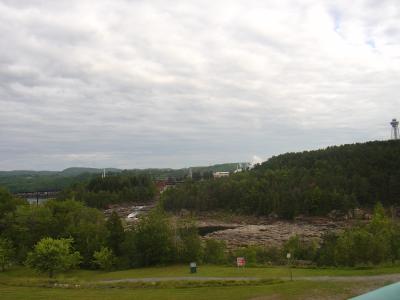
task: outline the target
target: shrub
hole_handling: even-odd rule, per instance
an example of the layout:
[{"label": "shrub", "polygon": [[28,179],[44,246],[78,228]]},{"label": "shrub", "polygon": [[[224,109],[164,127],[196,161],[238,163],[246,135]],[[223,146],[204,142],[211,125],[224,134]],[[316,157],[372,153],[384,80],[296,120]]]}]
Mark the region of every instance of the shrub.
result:
[{"label": "shrub", "polygon": [[206,263],[217,264],[221,264],[226,263],[227,259],[225,251],[226,251],[226,244],[224,241],[220,241],[213,239],[208,239],[205,241],[204,252],[204,260]]},{"label": "shrub", "polygon": [[4,272],[11,264],[13,261],[15,257],[15,250],[12,245],[12,244],[9,240],[4,238],[0,238],[0,271]]},{"label": "shrub", "polygon": [[161,211],[153,211],[139,221],[132,234],[127,234],[127,243],[125,243],[125,249],[129,249],[130,253],[125,253],[130,257],[132,266],[147,266],[172,262],[174,259],[176,251],[174,244],[174,237],[169,220],[167,218]]},{"label": "shrub", "polygon": [[299,236],[296,235],[291,237],[290,238],[283,246],[283,250],[285,255],[287,254],[285,253],[291,253],[291,255],[292,259],[297,260],[314,260],[316,256],[317,250],[317,245],[315,242],[311,241],[307,241],[301,240]]},{"label": "shrub", "polygon": [[336,248],[338,237],[337,233],[329,232],[322,236],[322,241],[320,247],[317,252],[316,259],[316,263],[320,266],[332,266],[336,265]]},{"label": "shrub", "polygon": [[270,264],[274,263],[277,264],[281,264],[283,260],[282,249],[272,246],[268,246],[270,247],[257,247],[256,250],[256,259],[258,263],[263,264]]},{"label": "shrub", "polygon": [[356,226],[348,229],[337,235],[333,234],[328,234],[323,237],[321,247],[318,251],[317,262],[320,265],[332,265],[355,266],[369,264],[378,264],[390,261],[394,262],[399,256],[400,237],[398,225],[393,222],[386,217],[383,207],[378,203],[375,208],[373,218],[369,224]]},{"label": "shrub", "polygon": [[257,263],[257,247],[255,246],[249,246],[242,248],[238,249],[233,253],[235,258],[238,257],[244,257],[246,261],[246,264],[251,266]]},{"label": "shrub", "polygon": [[110,270],[114,267],[116,262],[116,258],[112,250],[106,247],[102,247],[99,251],[94,252],[94,256],[93,254],[94,259],[93,261],[96,266],[103,270]]},{"label": "shrub", "polygon": [[195,261],[200,261],[203,255],[202,250],[201,241],[199,237],[197,228],[192,220],[184,220],[178,223],[177,237],[176,235],[178,250],[178,258],[179,262],[186,262],[184,263]]}]

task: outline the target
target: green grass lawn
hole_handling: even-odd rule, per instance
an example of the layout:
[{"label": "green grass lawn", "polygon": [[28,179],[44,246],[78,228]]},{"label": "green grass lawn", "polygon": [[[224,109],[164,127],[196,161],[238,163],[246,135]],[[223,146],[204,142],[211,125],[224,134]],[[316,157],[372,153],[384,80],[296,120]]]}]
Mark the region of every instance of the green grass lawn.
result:
[{"label": "green grass lawn", "polygon": [[[231,300],[240,299],[276,299],[328,299],[337,297],[333,299],[342,299],[359,294],[363,291],[376,287],[378,283],[362,282],[318,282],[304,281],[284,282],[269,284],[233,286],[220,286],[171,288],[167,285],[162,288],[153,287],[148,285],[142,289],[129,285],[112,285],[104,286],[95,282],[108,279],[140,278],[151,277],[171,277],[190,276],[188,266],[178,265],[165,267],[155,267],[109,272],[82,270],[73,271],[63,274],[59,274],[55,279],[60,283],[74,283],[79,284],[81,288],[68,288],[50,287],[48,277],[36,273],[30,269],[23,267],[17,267],[0,274],[0,299],[99,299],[138,299],[142,300],[151,299],[205,299],[209,300],[216,299],[227,299]],[[287,277],[289,273],[286,267],[263,267],[239,269],[231,267],[203,265],[199,267],[198,272],[195,276],[219,277],[249,277],[270,278]],[[400,273],[400,267],[382,267],[361,270],[353,269],[293,269],[294,278],[298,276],[356,276]]]},{"label": "green grass lawn", "polygon": [[[143,268],[111,272],[89,271],[83,271],[71,272],[65,275],[68,278],[74,277],[79,279],[95,281],[98,280],[113,279],[134,278],[157,277],[168,277],[191,276],[189,272],[189,266],[176,265],[175,266]],[[269,278],[285,277],[289,276],[289,269],[285,267],[254,267],[241,269],[230,267],[205,265],[199,267],[197,273],[193,276],[216,277],[239,277],[246,276],[250,277]],[[333,268],[329,269],[305,268],[292,268],[293,277],[300,276],[361,276],[400,273],[400,266],[396,267],[385,267],[365,269],[341,269]]]},{"label": "green grass lawn", "polygon": [[[186,288],[170,289],[72,289],[50,288],[23,287],[5,286],[0,285],[0,299],[5,300],[38,299],[55,299],[59,300],[68,299],[119,300],[129,299],[134,300],[146,300],[151,299],[164,300],[168,299],[185,300],[189,299],[198,300],[216,300],[269,299],[328,299],[334,296],[334,299],[345,299],[358,293],[354,291],[354,284],[347,283],[309,282],[305,282],[297,281],[263,286],[219,287]],[[361,283],[364,289],[372,288],[365,283]],[[358,284],[357,289],[361,289]]]},{"label": "green grass lawn", "polygon": [[[198,272],[192,276],[189,272],[189,267],[184,265],[173,265],[175,266],[142,268],[108,272],[88,270],[78,270],[56,275],[58,280],[73,279],[87,281],[94,281],[112,279],[137,278],[154,277],[173,277],[188,276],[221,277],[248,277],[271,278],[285,277],[289,276],[289,269],[286,267],[252,267],[239,269],[235,267],[223,266],[206,265],[198,267]],[[364,269],[350,269],[329,268],[325,269],[311,268],[292,268],[293,276],[361,276],[387,274],[400,273],[400,265],[393,267],[380,267]],[[0,282],[3,281],[17,279],[46,279],[46,275],[39,275],[29,268],[21,267],[16,267],[3,273],[0,272]]]}]

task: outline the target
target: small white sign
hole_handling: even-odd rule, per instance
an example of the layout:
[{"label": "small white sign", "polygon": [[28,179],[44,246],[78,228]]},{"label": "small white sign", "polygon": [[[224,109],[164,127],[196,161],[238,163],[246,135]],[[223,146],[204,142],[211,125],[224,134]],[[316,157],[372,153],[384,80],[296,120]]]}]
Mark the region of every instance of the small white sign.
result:
[{"label": "small white sign", "polygon": [[291,258],[291,254],[289,253],[287,253],[287,257],[286,255],[287,259],[289,259]]},{"label": "small white sign", "polygon": [[240,267],[244,267],[246,263],[246,261],[244,257],[237,257],[237,266]]},{"label": "small white sign", "polygon": [[195,262],[191,262],[190,265],[191,268],[195,268],[197,266]]}]

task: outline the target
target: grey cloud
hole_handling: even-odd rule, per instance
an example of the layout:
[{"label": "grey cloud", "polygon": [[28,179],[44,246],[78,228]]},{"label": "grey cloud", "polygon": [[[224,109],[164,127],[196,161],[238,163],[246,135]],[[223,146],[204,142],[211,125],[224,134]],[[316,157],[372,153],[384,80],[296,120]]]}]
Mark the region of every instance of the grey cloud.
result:
[{"label": "grey cloud", "polygon": [[[253,0],[217,1],[134,1],[14,1],[0,0],[0,30],[3,34],[0,44],[0,108],[0,169],[59,169],[74,165],[98,167],[109,166],[126,168],[143,167],[175,167],[231,161],[249,160],[254,154],[265,158],[282,152],[323,147],[333,144],[388,138],[386,124],[398,109],[400,66],[398,52],[400,41],[396,38],[399,25],[398,13],[389,7],[400,9],[396,1],[387,1],[377,8],[375,2],[359,2],[337,1],[333,15],[332,7],[319,1],[283,1],[271,3]],[[340,17],[340,31],[335,32],[335,14]],[[374,40],[375,50],[365,43]]]}]

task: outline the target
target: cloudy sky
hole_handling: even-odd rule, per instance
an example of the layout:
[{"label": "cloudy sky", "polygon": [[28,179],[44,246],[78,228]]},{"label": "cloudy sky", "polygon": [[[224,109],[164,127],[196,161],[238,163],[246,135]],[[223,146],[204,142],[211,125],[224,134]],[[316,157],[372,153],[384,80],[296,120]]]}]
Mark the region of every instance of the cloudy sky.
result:
[{"label": "cloudy sky", "polygon": [[387,139],[390,135],[389,120],[400,115],[400,0],[349,0],[338,1],[304,0],[299,1],[231,0],[0,0],[0,170],[23,169],[58,170],[72,166],[134,168],[155,167],[180,167],[249,160],[255,155],[264,158],[289,151],[312,149],[338,144]]}]

